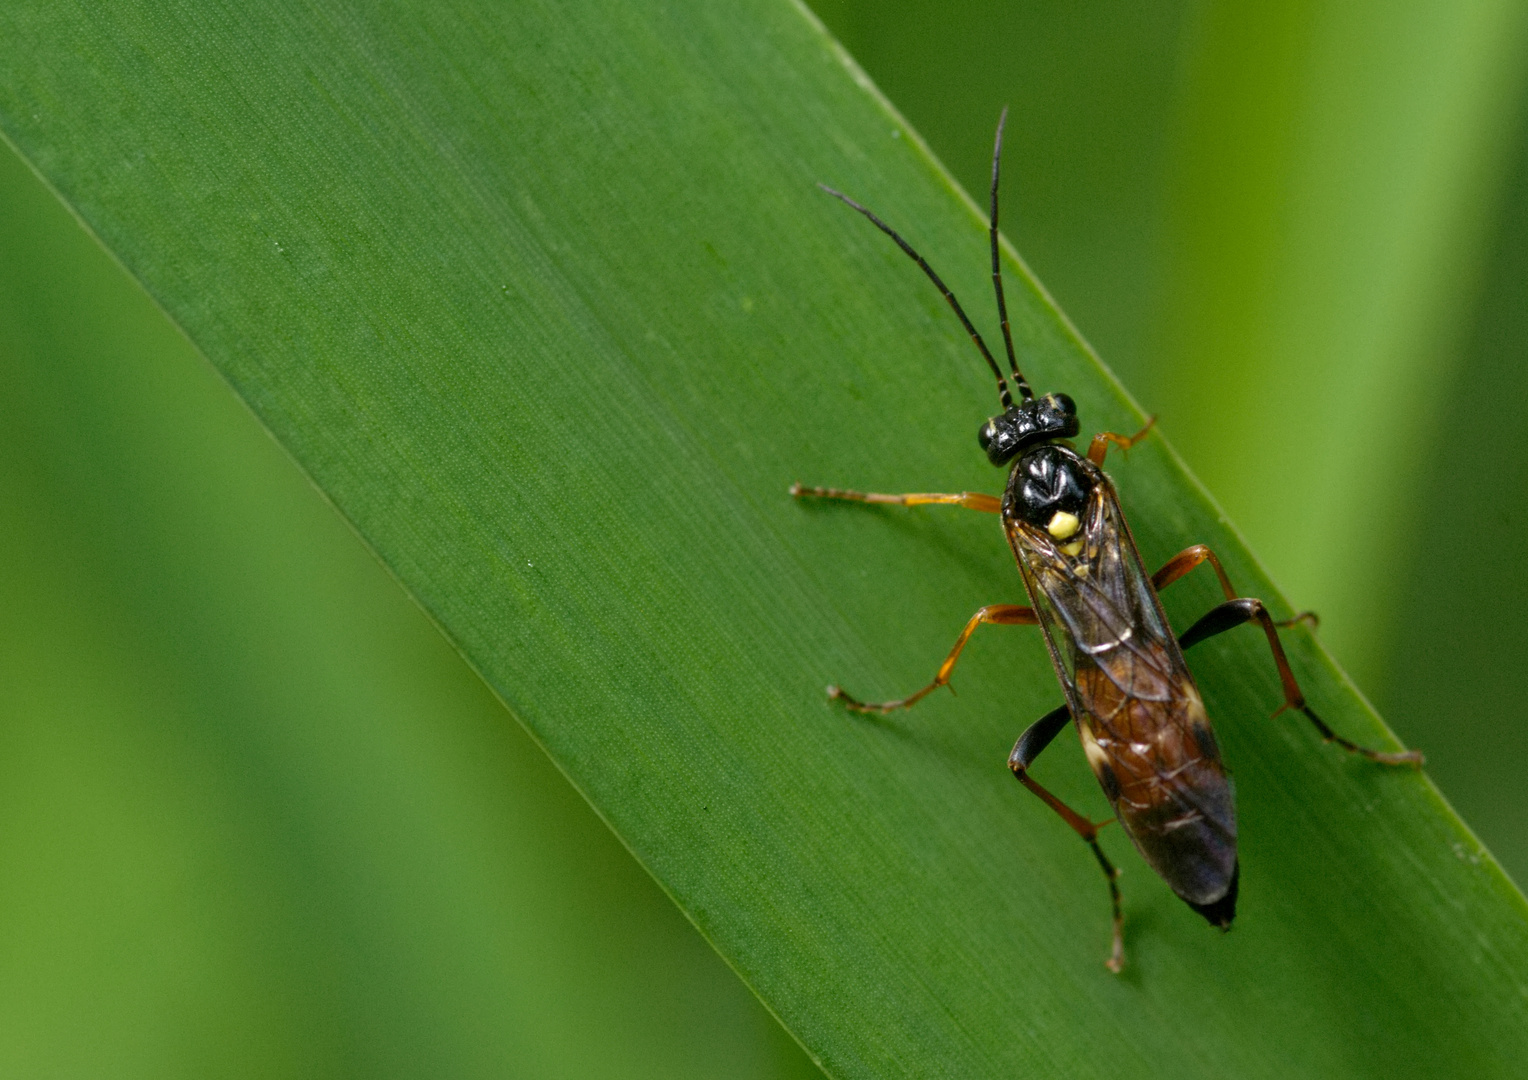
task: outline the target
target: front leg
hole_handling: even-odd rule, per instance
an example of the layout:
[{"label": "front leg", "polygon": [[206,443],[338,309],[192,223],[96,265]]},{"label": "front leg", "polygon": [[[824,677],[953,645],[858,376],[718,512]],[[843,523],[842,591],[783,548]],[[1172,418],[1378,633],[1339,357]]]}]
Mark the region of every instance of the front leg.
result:
[{"label": "front leg", "polygon": [[1000,513],[1002,501],[997,497],[979,493],[940,494],[936,493],[883,494],[822,487],[807,487],[795,482],[788,491],[791,495],[798,498],[817,498],[878,504],[889,504],[907,506],[934,504],[955,505],[988,513]]},{"label": "front leg", "polygon": [[1115,445],[1126,451],[1139,442],[1150,432],[1156,421],[1156,416],[1148,417],[1145,427],[1132,436],[1126,437],[1113,432],[1104,432],[1096,434],[1091,441],[1087,456],[1094,465],[1102,466],[1110,444]]}]

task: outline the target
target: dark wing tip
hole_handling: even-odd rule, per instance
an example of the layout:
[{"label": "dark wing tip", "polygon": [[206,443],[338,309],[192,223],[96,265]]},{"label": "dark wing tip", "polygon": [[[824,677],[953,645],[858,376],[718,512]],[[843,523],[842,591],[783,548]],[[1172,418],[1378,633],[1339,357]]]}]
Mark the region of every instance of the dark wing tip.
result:
[{"label": "dark wing tip", "polygon": [[1217,926],[1223,930],[1229,930],[1234,917],[1239,885],[1239,862],[1234,868],[1229,886],[1225,894],[1219,899],[1206,904],[1197,904],[1190,901],[1185,901],[1190,907],[1201,915],[1212,925]]}]

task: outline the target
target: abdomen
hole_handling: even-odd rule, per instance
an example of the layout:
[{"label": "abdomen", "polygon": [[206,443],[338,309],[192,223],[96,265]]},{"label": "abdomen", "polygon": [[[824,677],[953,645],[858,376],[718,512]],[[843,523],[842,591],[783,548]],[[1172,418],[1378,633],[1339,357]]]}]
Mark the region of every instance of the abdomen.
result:
[{"label": "abdomen", "polygon": [[1199,693],[1185,669],[1165,696],[1145,699],[1124,693],[1114,678],[1100,666],[1079,664],[1075,679],[1079,729],[1086,755],[1122,826],[1144,858],[1181,898],[1200,907],[1225,898],[1236,873],[1236,826],[1233,796]]}]

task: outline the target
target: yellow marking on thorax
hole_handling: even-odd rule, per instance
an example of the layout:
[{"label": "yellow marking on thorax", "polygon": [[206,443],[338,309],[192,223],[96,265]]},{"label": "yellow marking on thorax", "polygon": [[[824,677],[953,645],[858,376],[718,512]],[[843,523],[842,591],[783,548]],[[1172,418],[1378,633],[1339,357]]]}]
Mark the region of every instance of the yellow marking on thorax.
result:
[{"label": "yellow marking on thorax", "polygon": [[1054,540],[1061,541],[1069,540],[1080,528],[1080,520],[1077,516],[1065,511],[1057,511],[1053,516],[1047,526],[1047,531]]},{"label": "yellow marking on thorax", "polygon": [[[1047,532],[1055,541],[1066,541],[1077,535],[1081,523],[1077,516],[1065,511],[1056,511],[1047,526]],[[1060,551],[1070,557],[1075,557],[1082,550],[1083,538],[1078,536],[1072,542],[1059,546]]]}]

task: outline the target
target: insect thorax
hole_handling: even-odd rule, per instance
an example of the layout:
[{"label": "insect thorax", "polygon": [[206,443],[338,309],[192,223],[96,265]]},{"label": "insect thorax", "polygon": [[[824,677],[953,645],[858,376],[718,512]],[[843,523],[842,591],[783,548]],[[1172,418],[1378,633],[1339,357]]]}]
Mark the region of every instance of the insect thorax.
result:
[{"label": "insect thorax", "polygon": [[1046,531],[1057,542],[1063,544],[1072,539],[1080,527],[1089,498],[1099,481],[1096,469],[1067,446],[1054,443],[1046,443],[1028,451],[1013,465],[1003,500],[1004,517],[1023,521],[1037,529]]}]

